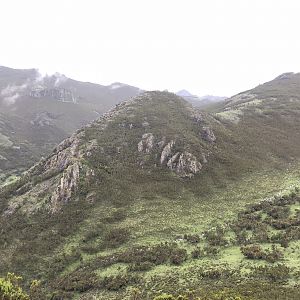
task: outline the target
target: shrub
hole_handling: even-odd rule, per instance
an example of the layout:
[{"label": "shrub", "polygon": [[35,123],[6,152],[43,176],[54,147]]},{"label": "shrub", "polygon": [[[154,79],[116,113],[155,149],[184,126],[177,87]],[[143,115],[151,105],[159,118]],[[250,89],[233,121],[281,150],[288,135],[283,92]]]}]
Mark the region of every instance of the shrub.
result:
[{"label": "shrub", "polygon": [[199,243],[200,241],[200,236],[196,234],[185,234],[183,238],[188,242],[194,244]]},{"label": "shrub", "polygon": [[242,253],[246,258],[251,259],[263,259],[264,257],[264,252],[261,247],[260,245],[255,245],[251,244],[251,245],[242,246],[240,249]]},{"label": "shrub", "polygon": [[271,266],[261,266],[255,267],[253,268],[252,277],[260,278],[270,280],[274,282],[283,282],[287,281],[290,277],[290,268],[283,264],[277,264],[279,265]]},{"label": "shrub", "polygon": [[126,229],[122,228],[117,228],[109,230],[106,234],[105,234],[103,239],[104,243],[104,246],[114,248],[118,247],[128,241],[130,236],[130,232]]},{"label": "shrub", "polygon": [[70,274],[68,274],[58,279],[55,283],[55,287],[56,287],[61,290],[68,291],[74,291],[83,292],[93,288],[98,285],[97,284],[97,277],[94,272],[82,271],[75,271]]},{"label": "shrub", "polygon": [[273,263],[281,259],[282,259],[283,255],[282,251],[281,251],[274,245],[272,245],[272,247],[271,251],[267,250],[264,255],[265,260],[269,262]]},{"label": "shrub", "polygon": [[175,300],[177,299],[173,296],[169,294],[163,294],[161,295],[156,297],[152,300]]},{"label": "shrub", "polygon": [[204,232],[204,236],[209,244],[212,246],[221,246],[226,244],[227,242],[225,238],[224,239],[225,232],[225,228],[222,226],[218,226],[211,228],[211,229]]},{"label": "shrub", "polygon": [[29,296],[23,291],[19,284],[19,283],[22,278],[17,276],[16,275],[12,273],[8,273],[5,278],[0,278],[0,299],[6,300],[29,300]]},{"label": "shrub", "polygon": [[117,291],[131,284],[135,284],[138,283],[139,279],[138,277],[126,274],[122,274],[124,275],[111,276],[105,277],[100,284],[99,287],[106,288],[107,290],[116,291]]},{"label": "shrub", "polygon": [[203,256],[204,256],[204,251],[199,248],[195,248],[191,253],[191,255],[193,259],[197,259]]},{"label": "shrub", "polygon": [[187,251],[184,249],[176,248],[172,250],[170,257],[170,261],[172,264],[179,265],[183,263],[187,258]]},{"label": "shrub", "polygon": [[154,264],[150,262],[146,262],[148,261],[144,262],[140,262],[132,264],[128,267],[128,270],[131,271],[147,271],[151,269],[152,267],[153,269]]},{"label": "shrub", "polygon": [[279,260],[283,257],[283,253],[274,245],[273,244],[271,250],[263,250],[260,245],[246,245],[248,246],[243,246],[241,247],[241,251],[246,258],[251,259],[264,259],[269,262],[273,263]]},{"label": "shrub", "polygon": [[219,254],[220,250],[220,249],[214,246],[211,246],[209,245],[203,248],[204,253],[208,256],[215,256]]}]

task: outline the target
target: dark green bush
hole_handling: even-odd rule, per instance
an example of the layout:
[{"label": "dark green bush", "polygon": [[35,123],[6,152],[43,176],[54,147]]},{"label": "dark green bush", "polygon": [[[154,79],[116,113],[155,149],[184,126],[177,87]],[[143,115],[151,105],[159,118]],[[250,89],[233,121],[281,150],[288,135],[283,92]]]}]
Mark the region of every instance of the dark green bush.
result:
[{"label": "dark green bush", "polygon": [[116,229],[112,229],[105,233],[103,239],[103,243],[105,247],[114,248],[118,247],[125,243],[129,240],[130,236],[130,231],[124,228],[114,228]]},{"label": "dark green bush", "polygon": [[256,244],[256,245],[251,244],[251,245],[242,246],[240,249],[242,253],[246,258],[251,259],[263,259],[264,257],[264,252],[261,246]]},{"label": "dark green bush", "polygon": [[285,265],[283,264],[277,264],[279,265],[271,266],[260,266],[252,268],[252,277],[268,280],[270,280],[273,282],[283,282],[287,281],[290,277],[290,275],[291,269]]},{"label": "dark green bush", "polygon": [[187,258],[187,251],[184,249],[177,248],[173,249],[170,255],[170,261],[172,264],[179,265],[183,263]]}]

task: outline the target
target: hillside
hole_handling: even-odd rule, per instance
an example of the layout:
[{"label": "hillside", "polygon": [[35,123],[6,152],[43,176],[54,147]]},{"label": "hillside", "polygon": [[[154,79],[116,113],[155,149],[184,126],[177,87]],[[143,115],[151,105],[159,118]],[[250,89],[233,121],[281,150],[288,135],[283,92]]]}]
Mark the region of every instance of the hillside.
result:
[{"label": "hillside", "polygon": [[180,97],[167,92],[146,92],[128,101],[118,104],[115,108],[59,144],[50,155],[31,168],[17,181],[1,189],[0,276],[12,271],[23,276],[27,284],[32,279],[42,280],[39,292],[40,298],[50,299],[55,294],[60,299],[152,299],[163,292],[175,295],[159,299],[173,299],[180,294],[195,300],[197,296],[209,299],[298,299],[300,294],[298,287],[300,264],[297,252],[299,248],[299,194],[300,122],[298,106],[300,100],[295,93],[291,98],[290,80],[279,79],[233,97],[216,113],[205,113],[194,108]]},{"label": "hillside", "polygon": [[95,119],[121,101],[136,95],[141,91],[137,88],[119,83],[115,83],[109,86],[103,86],[96,84],[76,81],[58,73],[51,76],[41,76],[38,71],[34,69],[22,70],[0,67],[0,168],[2,175],[0,179],[5,180],[9,174],[18,174],[29,167],[43,156],[48,155],[55,145],[71,134],[77,129]]}]

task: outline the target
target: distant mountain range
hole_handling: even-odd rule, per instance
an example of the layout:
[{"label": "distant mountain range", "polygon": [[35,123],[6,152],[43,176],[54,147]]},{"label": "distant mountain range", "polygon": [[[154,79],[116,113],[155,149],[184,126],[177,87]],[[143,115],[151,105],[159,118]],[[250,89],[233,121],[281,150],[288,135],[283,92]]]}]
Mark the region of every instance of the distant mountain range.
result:
[{"label": "distant mountain range", "polygon": [[184,89],[179,91],[176,93],[179,97],[180,96],[189,102],[192,103],[193,106],[204,109],[208,108],[209,106],[214,104],[223,102],[224,100],[228,98],[228,97],[217,96],[209,95],[202,96],[200,97],[196,95],[191,94],[190,92]]},{"label": "distant mountain range", "polygon": [[43,76],[35,69],[13,69],[1,66],[0,71],[0,171],[3,181],[8,174],[18,173],[28,167],[43,155],[47,155],[55,145],[68,136],[77,129],[95,119],[121,101],[137,95],[142,91],[138,88],[121,83],[114,83],[107,86],[86,82],[76,81],[58,73],[50,76]]}]

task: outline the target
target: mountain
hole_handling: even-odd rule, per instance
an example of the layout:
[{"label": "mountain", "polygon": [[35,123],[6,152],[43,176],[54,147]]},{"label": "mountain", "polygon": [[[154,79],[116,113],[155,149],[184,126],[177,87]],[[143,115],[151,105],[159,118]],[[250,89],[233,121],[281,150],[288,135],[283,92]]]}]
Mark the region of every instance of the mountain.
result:
[{"label": "mountain", "polygon": [[217,105],[222,105],[222,102],[228,97],[225,97],[209,95],[202,96],[200,97],[192,94],[188,91],[183,89],[179,91],[175,94],[177,95],[184,98],[185,100],[189,102],[195,107],[200,108],[203,110],[209,110]]},{"label": "mountain", "polygon": [[[10,174],[18,174],[45,155],[49,154],[55,145],[71,134],[77,129],[95,119],[121,101],[141,93],[139,89],[125,84],[116,83],[106,86],[85,82],[76,81],[58,73],[51,76],[41,76],[36,69],[21,70],[4,67],[0,67],[0,168],[3,181]],[[12,175],[9,179],[13,179]]]},{"label": "mountain", "polygon": [[299,231],[300,221],[299,171],[300,147],[300,78],[299,74],[285,74],[267,83],[228,99],[216,113],[207,113],[193,107],[181,97],[167,92],[146,92],[120,104],[97,120],[77,131],[57,146],[50,155],[32,167],[18,180],[0,190],[0,271],[3,276],[9,271],[22,275],[28,287],[31,279],[41,280],[36,292],[41,299],[135,299],[194,299],[299,299],[300,292],[297,285],[300,263],[297,251],[300,241]]}]

